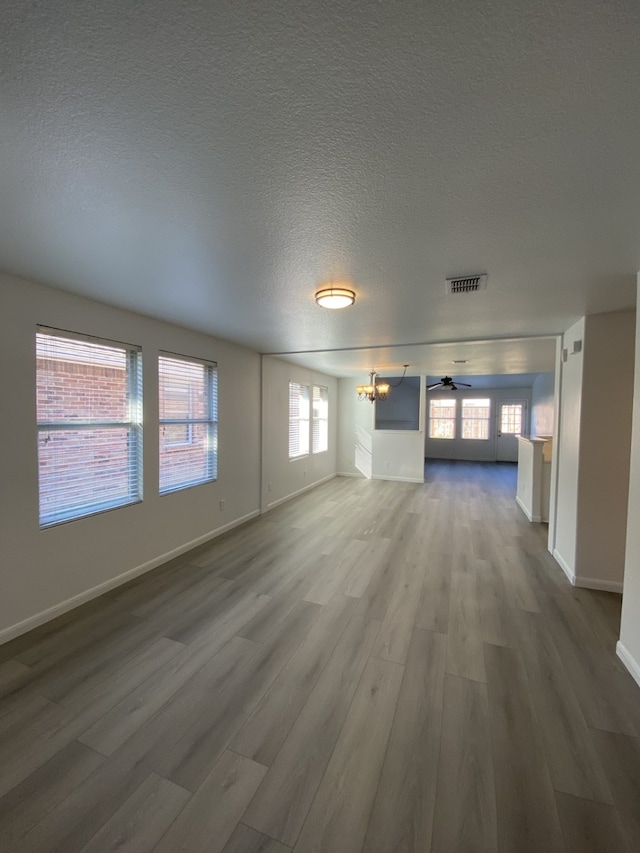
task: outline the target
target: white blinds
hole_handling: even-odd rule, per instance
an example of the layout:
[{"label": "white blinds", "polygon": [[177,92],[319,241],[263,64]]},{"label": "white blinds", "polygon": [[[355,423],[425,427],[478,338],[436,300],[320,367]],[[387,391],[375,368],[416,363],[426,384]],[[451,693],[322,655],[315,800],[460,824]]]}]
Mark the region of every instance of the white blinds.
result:
[{"label": "white blinds", "polygon": [[45,527],[138,501],[142,496],[142,390],[141,355],[138,347],[79,336],[66,332],[39,327],[36,337],[36,372],[40,526]]},{"label": "white blinds", "polygon": [[310,410],[309,387],[295,382],[289,382],[289,459],[309,454],[309,426]]},{"label": "white blinds", "polygon": [[319,453],[328,450],[328,387],[313,385],[313,408],[312,431],[312,453]]},{"label": "white blinds", "polygon": [[215,480],[217,476],[217,431],[218,407],[217,369],[215,363],[194,360],[163,353],[158,360],[159,386],[159,440],[160,444],[159,467],[159,488],[161,494]]}]

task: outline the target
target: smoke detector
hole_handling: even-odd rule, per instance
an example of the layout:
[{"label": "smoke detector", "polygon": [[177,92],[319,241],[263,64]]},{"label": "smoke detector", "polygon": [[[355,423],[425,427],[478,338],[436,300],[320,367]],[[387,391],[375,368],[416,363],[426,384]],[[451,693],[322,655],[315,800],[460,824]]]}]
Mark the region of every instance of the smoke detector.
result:
[{"label": "smoke detector", "polygon": [[446,287],[447,293],[454,294],[475,292],[486,287],[487,278],[486,274],[475,275],[449,278],[446,279]]}]

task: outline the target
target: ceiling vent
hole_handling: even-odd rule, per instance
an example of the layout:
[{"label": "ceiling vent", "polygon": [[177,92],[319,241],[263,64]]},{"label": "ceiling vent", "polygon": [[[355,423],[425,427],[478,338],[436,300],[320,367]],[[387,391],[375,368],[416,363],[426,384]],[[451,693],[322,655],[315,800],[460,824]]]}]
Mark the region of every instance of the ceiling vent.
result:
[{"label": "ceiling vent", "polygon": [[446,278],[446,291],[451,294],[468,293],[475,292],[486,287],[487,274],[450,278]]}]

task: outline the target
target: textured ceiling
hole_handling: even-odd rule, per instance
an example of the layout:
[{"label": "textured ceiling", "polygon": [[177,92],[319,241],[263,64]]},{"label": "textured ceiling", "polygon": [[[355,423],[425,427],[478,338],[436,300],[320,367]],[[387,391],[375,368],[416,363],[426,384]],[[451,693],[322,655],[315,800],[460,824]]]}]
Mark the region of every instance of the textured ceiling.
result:
[{"label": "textured ceiling", "polygon": [[[542,335],[560,332],[583,314],[634,306],[635,272],[640,266],[640,4],[635,0],[526,0],[375,2],[361,0],[206,2],[202,0],[114,0],[108,3],[4,1],[0,71],[0,267],[23,276],[273,352]],[[343,312],[321,311],[313,302],[314,289],[328,281],[350,281],[359,296],[355,306]],[[488,289],[465,298],[445,295],[446,275],[488,272]],[[388,363],[403,363],[400,351]],[[364,354],[358,368],[371,366]]]}]

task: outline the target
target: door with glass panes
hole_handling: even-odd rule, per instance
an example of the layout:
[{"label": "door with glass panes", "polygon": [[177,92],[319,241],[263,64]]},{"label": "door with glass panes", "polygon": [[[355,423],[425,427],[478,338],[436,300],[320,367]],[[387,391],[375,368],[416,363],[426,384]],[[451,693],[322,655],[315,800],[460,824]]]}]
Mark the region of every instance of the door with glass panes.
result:
[{"label": "door with glass panes", "polygon": [[527,432],[527,400],[508,400],[500,402],[497,408],[496,453],[496,461],[517,462],[518,458],[518,443],[517,436]]}]

